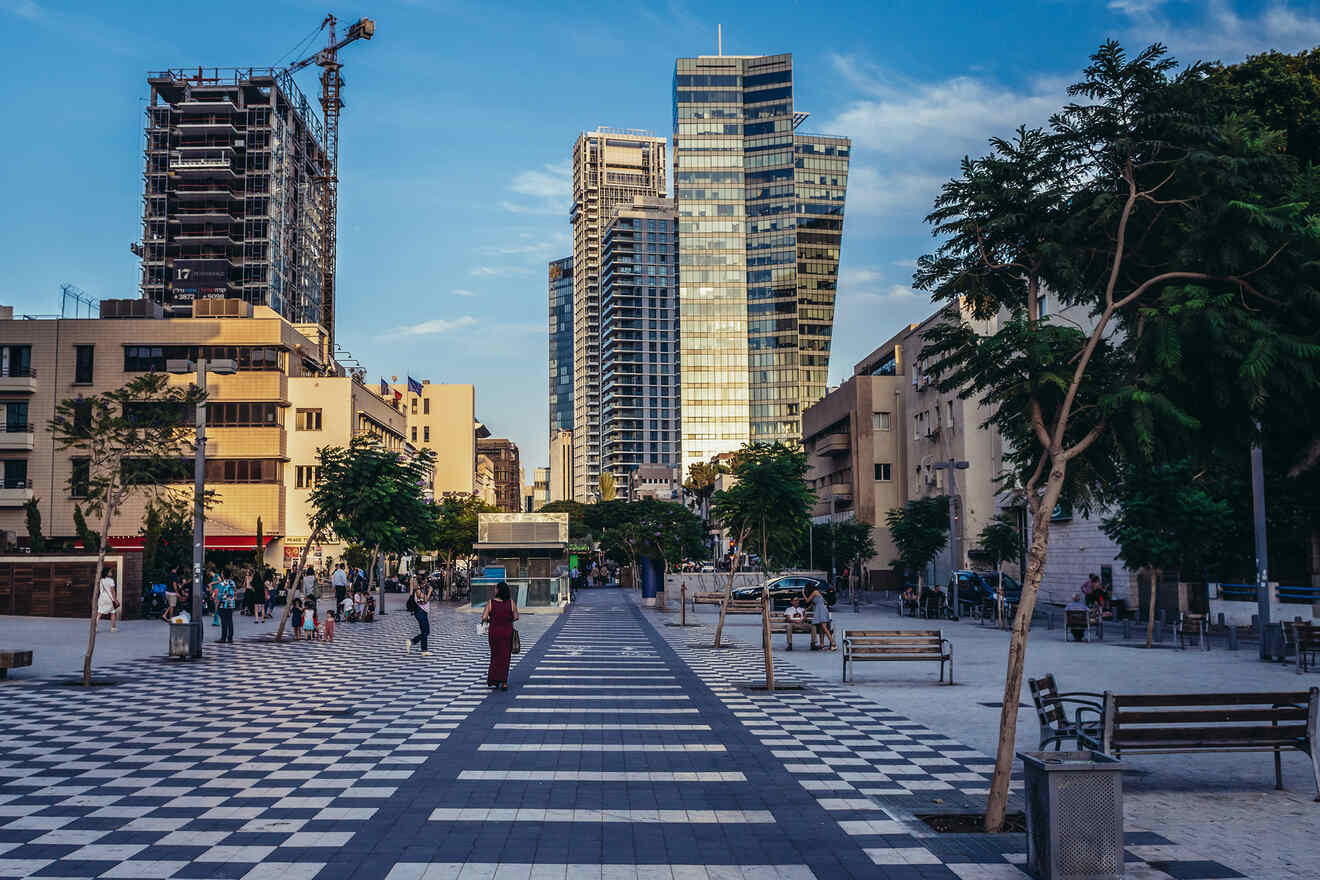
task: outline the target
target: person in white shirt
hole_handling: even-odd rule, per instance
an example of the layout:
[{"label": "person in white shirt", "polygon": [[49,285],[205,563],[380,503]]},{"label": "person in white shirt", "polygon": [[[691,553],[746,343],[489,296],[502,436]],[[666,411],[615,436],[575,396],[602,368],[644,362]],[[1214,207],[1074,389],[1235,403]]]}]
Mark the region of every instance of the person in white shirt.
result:
[{"label": "person in white shirt", "polygon": [[109,615],[110,619],[110,632],[116,632],[119,606],[115,581],[108,567],[102,570],[102,577],[99,582],[98,587],[97,607],[98,625],[101,617]]},{"label": "person in white shirt", "polygon": [[799,599],[796,596],[791,599],[791,604],[786,610],[786,614],[789,620],[793,622],[802,622],[805,618],[805,609],[801,607]]},{"label": "person in white shirt", "polygon": [[343,562],[339,562],[332,576],[331,581],[335,591],[336,607],[342,606],[347,594],[349,579]]}]

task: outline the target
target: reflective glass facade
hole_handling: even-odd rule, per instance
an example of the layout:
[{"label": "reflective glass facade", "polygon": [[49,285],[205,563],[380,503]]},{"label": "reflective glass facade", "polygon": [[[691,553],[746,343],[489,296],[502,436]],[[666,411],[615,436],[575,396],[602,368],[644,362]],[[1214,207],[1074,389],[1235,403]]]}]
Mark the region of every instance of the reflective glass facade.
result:
[{"label": "reflective glass facade", "polygon": [[572,430],[573,422],[573,261],[572,256],[549,262],[548,273],[549,295],[549,436],[554,437],[559,430]]},{"label": "reflective glass facade", "polygon": [[825,395],[849,149],[847,138],[797,134],[795,128],[805,116],[794,111],[792,55],[704,57],[677,59],[674,80],[674,187],[679,217],[682,467],[734,449],[748,441],[801,440],[801,410]]},{"label": "reflective glass facade", "polygon": [[628,486],[639,466],[662,465],[671,470],[678,462],[679,451],[677,260],[677,225],[675,208],[670,200],[637,198],[632,207],[621,208],[607,226],[603,239],[601,279],[601,376],[602,470],[615,475],[617,487]]},{"label": "reflective glass facade", "polygon": [[601,127],[579,135],[573,151],[573,204],[570,215],[574,235],[573,370],[573,499],[588,503],[597,497],[601,461],[600,384],[600,277],[603,230],[619,207],[630,205],[635,197],[665,197],[666,140],[641,131]]}]

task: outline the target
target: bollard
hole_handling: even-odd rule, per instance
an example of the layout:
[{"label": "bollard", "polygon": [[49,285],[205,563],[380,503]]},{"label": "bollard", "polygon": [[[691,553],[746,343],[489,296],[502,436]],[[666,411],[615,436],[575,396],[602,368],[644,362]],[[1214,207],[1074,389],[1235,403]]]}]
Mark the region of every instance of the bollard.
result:
[{"label": "bollard", "polygon": [[1160,626],[1163,626],[1166,622],[1166,610],[1161,607],[1158,611],[1157,621]]},{"label": "bollard", "polygon": [[1221,612],[1217,615],[1218,619],[1218,626],[1222,628],[1226,626],[1225,614]]},{"label": "bollard", "polygon": [[681,581],[680,598],[681,617],[680,622],[682,626],[686,626],[686,608],[687,604],[686,595],[686,583]]},{"label": "bollard", "polygon": [[1126,616],[1122,620],[1122,636],[1124,640],[1130,639],[1130,621]]},{"label": "bollard", "polygon": [[1238,636],[1237,627],[1229,625],[1227,632],[1227,650],[1234,651],[1239,650]]}]

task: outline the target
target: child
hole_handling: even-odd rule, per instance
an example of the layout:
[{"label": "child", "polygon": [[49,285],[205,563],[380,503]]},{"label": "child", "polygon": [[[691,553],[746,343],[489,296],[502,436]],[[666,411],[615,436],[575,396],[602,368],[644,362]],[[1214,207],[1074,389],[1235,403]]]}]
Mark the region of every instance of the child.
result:
[{"label": "child", "polygon": [[298,598],[293,600],[293,606],[291,612],[293,619],[292,623],[295,640],[300,640],[304,617],[302,598]]},{"label": "child", "polygon": [[328,643],[333,641],[335,625],[335,618],[333,614],[328,614],[324,621],[324,633],[323,635],[324,641]]},{"label": "child", "polygon": [[313,608],[304,611],[303,618],[303,628],[309,640],[314,639],[317,629],[316,612]]}]

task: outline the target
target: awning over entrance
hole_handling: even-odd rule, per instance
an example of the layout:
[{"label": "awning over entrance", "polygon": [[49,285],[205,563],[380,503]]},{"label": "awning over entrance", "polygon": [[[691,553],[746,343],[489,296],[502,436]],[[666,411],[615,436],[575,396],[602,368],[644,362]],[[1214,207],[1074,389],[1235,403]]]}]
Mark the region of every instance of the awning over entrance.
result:
[{"label": "awning over entrance", "polygon": [[[255,550],[257,546],[257,539],[255,535],[225,535],[219,536],[205,535],[205,548],[215,550]],[[110,546],[117,549],[142,549],[144,544],[144,536],[112,536],[109,541]],[[263,544],[268,548],[279,536],[263,535]]]}]

